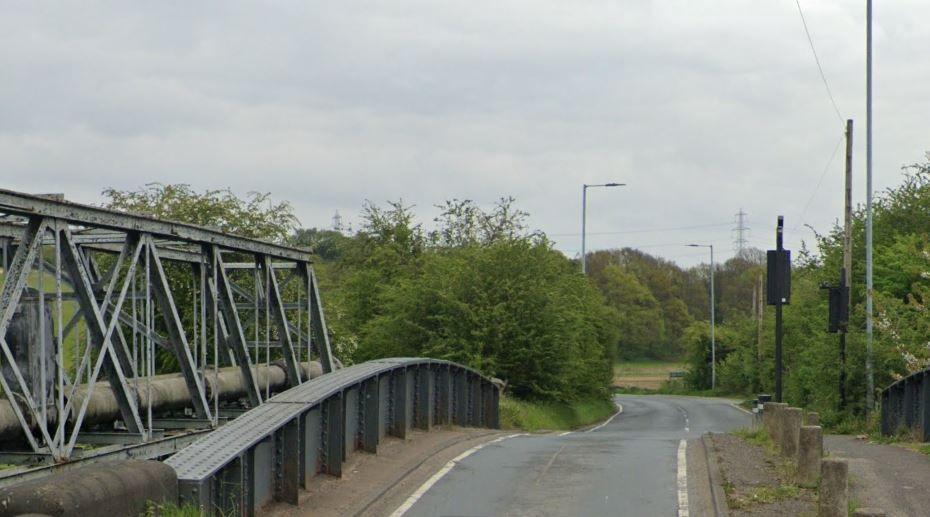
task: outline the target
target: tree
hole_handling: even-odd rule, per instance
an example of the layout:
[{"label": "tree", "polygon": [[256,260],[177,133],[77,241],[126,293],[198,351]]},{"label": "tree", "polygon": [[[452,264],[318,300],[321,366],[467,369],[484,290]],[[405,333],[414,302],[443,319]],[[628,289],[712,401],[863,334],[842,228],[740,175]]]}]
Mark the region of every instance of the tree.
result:
[{"label": "tree", "polygon": [[640,283],[635,276],[614,265],[608,265],[603,271],[601,290],[607,303],[616,309],[620,315],[620,337],[618,345],[618,357],[625,359],[633,359],[656,356],[657,345],[664,342],[665,338],[664,320],[658,303],[649,290]]},{"label": "tree", "polygon": [[285,242],[299,223],[290,204],[286,202],[272,203],[269,193],[250,192],[242,199],[228,189],[210,190],[199,193],[186,184],[172,184],[150,183],[139,189],[131,190],[106,189],[101,193],[108,199],[104,206],[108,208],[135,213],[161,219],[187,223],[214,228],[220,231],[251,238]]}]

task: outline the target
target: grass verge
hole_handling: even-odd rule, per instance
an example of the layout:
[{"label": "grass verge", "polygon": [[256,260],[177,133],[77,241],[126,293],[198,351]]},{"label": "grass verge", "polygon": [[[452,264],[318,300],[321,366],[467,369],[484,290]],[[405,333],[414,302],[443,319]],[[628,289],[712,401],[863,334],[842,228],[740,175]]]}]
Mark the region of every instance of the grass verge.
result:
[{"label": "grass verge", "polygon": [[771,453],[774,454],[776,451],[774,443],[764,428],[760,427],[756,428],[740,428],[730,433],[740,438],[748,443],[759,446]]},{"label": "grass verge", "polygon": [[139,517],[199,517],[203,515],[197,507],[190,505],[179,506],[171,503],[161,503],[149,502],[144,513]]},{"label": "grass verge", "polygon": [[588,399],[572,402],[535,402],[516,399],[509,397],[503,397],[500,402],[501,427],[507,429],[520,429],[531,432],[547,430],[569,430],[597,423],[611,416],[616,410],[614,403],[608,399]]}]

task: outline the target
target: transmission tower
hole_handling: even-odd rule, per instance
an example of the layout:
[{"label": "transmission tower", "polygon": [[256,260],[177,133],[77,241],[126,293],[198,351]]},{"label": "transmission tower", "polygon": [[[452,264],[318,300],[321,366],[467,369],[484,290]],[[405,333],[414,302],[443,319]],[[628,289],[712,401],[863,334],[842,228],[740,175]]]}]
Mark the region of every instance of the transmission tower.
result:
[{"label": "transmission tower", "polygon": [[332,229],[337,232],[342,233],[344,228],[343,226],[342,217],[337,210],[334,215],[332,219]]},{"label": "transmission tower", "polygon": [[741,256],[749,245],[749,237],[750,229],[747,225],[747,215],[741,207],[739,211],[735,216],[735,227],[733,228],[734,236],[734,251],[737,256]]}]

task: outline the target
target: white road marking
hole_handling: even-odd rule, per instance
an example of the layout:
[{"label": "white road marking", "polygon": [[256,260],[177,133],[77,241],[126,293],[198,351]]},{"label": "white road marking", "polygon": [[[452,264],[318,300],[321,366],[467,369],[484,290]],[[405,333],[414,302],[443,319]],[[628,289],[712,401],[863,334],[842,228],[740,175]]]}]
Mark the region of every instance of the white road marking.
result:
[{"label": "white road marking", "polygon": [[677,482],[678,492],[678,517],[689,517],[689,511],[687,481],[687,444],[685,439],[681,439],[679,444],[677,458],[678,456]]},{"label": "white road marking", "polygon": [[747,410],[736,403],[730,403],[731,406],[741,411],[750,415],[754,415],[754,413],[748,410]]},{"label": "white road marking", "polygon": [[557,435],[558,437],[562,437],[568,435],[572,433],[572,431],[566,431]]},{"label": "white road marking", "polygon": [[683,408],[679,406],[675,407],[680,411],[683,416],[684,420],[684,430],[686,433],[690,432],[690,427],[689,419],[687,411]]},{"label": "white road marking", "polygon": [[623,412],[623,407],[620,403],[615,403],[617,410],[613,415],[604,422],[593,428],[589,429],[584,432],[590,433],[599,429],[610,423],[614,418]]},{"label": "white road marking", "polygon": [[501,437],[475,446],[465,451],[449,461],[438,471],[425,482],[412,494],[408,497],[406,501],[391,514],[391,517],[401,517],[433,486],[439,481],[461,461],[488,445],[500,442],[507,439],[520,436],[524,436],[528,433],[518,433]]},{"label": "white road marking", "polygon": [[566,445],[562,445],[554,455],[550,459],[541,471],[537,477],[535,483],[538,485],[543,478],[551,467],[556,459],[561,453],[565,449]]}]

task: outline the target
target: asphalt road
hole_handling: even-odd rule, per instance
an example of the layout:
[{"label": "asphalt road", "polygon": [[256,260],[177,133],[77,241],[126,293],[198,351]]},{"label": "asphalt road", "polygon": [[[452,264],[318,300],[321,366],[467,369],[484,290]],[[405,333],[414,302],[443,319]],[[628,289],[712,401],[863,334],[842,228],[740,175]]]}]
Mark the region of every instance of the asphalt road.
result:
[{"label": "asphalt road", "polygon": [[697,438],[705,431],[722,432],[749,425],[750,417],[724,400],[692,397],[632,396],[615,397],[624,410],[607,424],[587,432],[512,437],[503,441],[491,443],[461,460],[426,490],[406,512],[407,516],[448,516],[553,515],[576,516],[581,515],[676,516],[679,510],[679,448],[683,439]]}]

